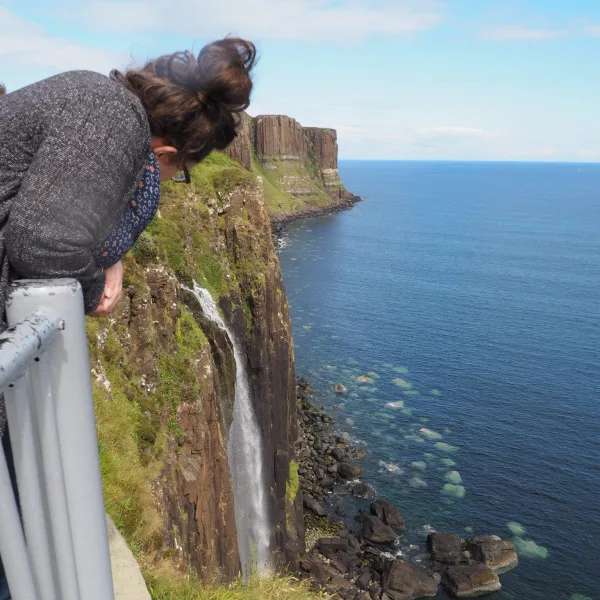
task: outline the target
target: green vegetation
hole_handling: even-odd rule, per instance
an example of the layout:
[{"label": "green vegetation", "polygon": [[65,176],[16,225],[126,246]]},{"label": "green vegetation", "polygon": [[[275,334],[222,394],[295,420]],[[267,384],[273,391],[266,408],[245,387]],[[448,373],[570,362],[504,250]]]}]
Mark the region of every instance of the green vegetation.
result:
[{"label": "green vegetation", "polygon": [[[318,206],[324,207],[331,204],[331,199],[325,191],[319,175],[316,163],[310,161],[303,165],[293,161],[285,161],[276,156],[268,158],[268,168],[261,163],[256,156],[252,156],[252,171],[262,178],[265,200],[271,213],[275,215],[289,213],[301,212],[311,207]],[[284,189],[286,177],[298,178],[302,186],[312,189],[314,194],[295,198]]]},{"label": "green vegetation", "polygon": [[315,600],[322,595],[310,592],[306,582],[302,582],[292,577],[275,576],[271,577],[255,577],[246,586],[239,581],[225,586],[213,586],[204,584],[193,576],[187,577],[180,576],[176,578],[172,576],[166,577],[157,576],[147,573],[145,575],[153,600]]},{"label": "green vegetation", "polygon": [[160,262],[172,268],[180,279],[190,285],[193,280],[208,288],[216,298],[226,295],[236,281],[228,281],[229,262],[227,253],[220,253],[214,249],[215,228],[223,225],[218,219],[216,212],[236,187],[255,183],[254,176],[237,163],[220,153],[213,153],[191,172],[192,184],[188,186],[172,182],[165,182],[162,188],[163,196],[160,207],[160,213],[147,230],[144,245],[156,248]]},{"label": "green vegetation", "polygon": [[193,317],[184,306],[176,328],[177,352],[168,352],[162,353],[158,361],[158,368],[160,379],[159,396],[171,407],[174,415],[180,401],[192,402],[199,397],[201,392],[193,372],[193,361],[198,354],[208,343],[207,339]]},{"label": "green vegetation", "polygon": [[291,459],[289,469],[289,478],[286,484],[286,490],[287,498],[290,504],[294,504],[299,488],[299,474],[298,472],[299,466],[297,462]]}]

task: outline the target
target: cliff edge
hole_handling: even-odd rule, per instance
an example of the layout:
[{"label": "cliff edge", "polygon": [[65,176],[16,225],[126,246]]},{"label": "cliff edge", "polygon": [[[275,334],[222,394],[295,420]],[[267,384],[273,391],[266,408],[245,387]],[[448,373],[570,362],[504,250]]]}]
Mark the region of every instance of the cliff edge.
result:
[{"label": "cliff edge", "polygon": [[[291,565],[304,550],[302,507],[294,466],[294,443],[297,439],[296,392],[291,324],[278,259],[274,248],[269,217],[258,178],[224,155],[215,153],[193,171],[191,186],[165,182],[159,213],[125,259],[124,294],[115,313],[108,320],[88,319],[88,337],[106,510],[148,574],[161,573],[167,563],[183,574],[193,571],[207,582],[234,581],[241,570],[227,440],[233,412],[237,367],[244,365],[263,448],[263,472],[270,535],[268,542],[274,565]],[[207,290],[239,343],[241,356],[235,357],[229,338],[208,319],[191,289],[194,281]]]},{"label": "cliff edge", "polygon": [[294,119],[283,115],[262,115],[254,118],[242,112],[238,136],[226,152],[228,156],[256,174],[263,186],[265,199],[273,222],[278,223],[348,209],[361,199],[346,190],[339,176],[337,134],[334,129],[304,127]]}]

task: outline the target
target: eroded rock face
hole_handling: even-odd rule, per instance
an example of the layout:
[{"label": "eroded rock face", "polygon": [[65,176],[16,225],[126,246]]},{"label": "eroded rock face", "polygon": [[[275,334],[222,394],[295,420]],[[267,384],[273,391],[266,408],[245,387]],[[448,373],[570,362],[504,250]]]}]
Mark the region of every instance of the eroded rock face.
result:
[{"label": "eroded rock face", "polygon": [[236,137],[231,145],[227,148],[226,153],[228,156],[239,163],[247,169],[250,170],[252,166],[252,155],[254,151],[255,135],[256,135],[254,119],[244,112],[239,114],[240,122]]},{"label": "eroded rock face", "polygon": [[518,558],[513,541],[502,540],[496,536],[476,536],[466,540],[466,548],[476,562],[484,564],[495,571],[504,571],[515,567],[518,563]]},{"label": "eroded rock face", "polygon": [[460,565],[450,567],[445,571],[442,580],[443,585],[455,596],[459,598],[467,598],[476,597],[500,590],[501,586],[498,576],[490,569],[483,565]]},{"label": "eroded rock face", "polygon": [[294,458],[293,447],[297,437],[296,406],[296,387],[291,322],[278,259],[274,250],[269,216],[261,189],[241,189],[230,195],[230,208],[225,217],[224,239],[227,250],[236,263],[243,265],[236,273],[238,289],[221,298],[221,307],[227,320],[231,325],[246,354],[247,368],[255,411],[263,439],[264,472],[268,491],[268,512],[272,527],[272,548],[285,564],[293,563],[304,547],[304,540],[301,493],[289,498],[287,487],[290,477],[290,461]]},{"label": "eroded rock face", "polygon": [[107,367],[126,372],[128,381],[112,385],[112,392],[128,395],[141,409],[139,445],[143,460],[151,463],[155,479],[149,483],[162,524],[157,552],[169,551],[179,564],[212,578],[233,579],[240,569],[226,441],[234,393],[235,366],[229,342],[224,334],[204,319],[193,295],[182,290],[181,283],[189,286],[191,277],[211,288],[245,353],[254,406],[263,442],[264,474],[271,534],[270,546],[278,563],[293,564],[304,548],[302,493],[289,491],[296,434],[296,388],[290,318],[278,261],[273,244],[270,221],[261,189],[246,181],[241,167],[225,168],[220,176],[231,183],[227,189],[219,182],[219,198],[199,198],[186,190],[180,198],[164,194],[154,228],[149,230],[156,248],[144,259],[133,253],[125,259],[125,291],[117,312],[95,342],[108,347],[100,353],[104,363],[92,364],[100,379]]},{"label": "eroded rock face", "polygon": [[283,115],[263,115],[253,118],[242,112],[237,137],[225,153],[248,169],[252,169],[252,157],[256,155],[257,163],[266,178],[289,199],[298,200],[292,208],[274,199],[271,207],[271,217],[277,222],[349,208],[359,199],[345,189],[340,179],[338,169],[338,147],[336,130],[303,126],[293,118]]},{"label": "eroded rock face", "polygon": [[420,568],[399,559],[397,559],[387,564],[382,579],[383,598],[387,597],[390,600],[411,600],[419,598],[435,597],[437,595],[439,582],[434,573]]}]

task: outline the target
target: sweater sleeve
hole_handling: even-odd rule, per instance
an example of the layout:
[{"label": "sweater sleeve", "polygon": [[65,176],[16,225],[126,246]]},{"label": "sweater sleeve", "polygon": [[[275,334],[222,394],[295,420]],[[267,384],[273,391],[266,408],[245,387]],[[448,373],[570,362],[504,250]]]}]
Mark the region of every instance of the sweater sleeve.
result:
[{"label": "sweater sleeve", "polygon": [[19,278],[76,278],[82,285],[86,312],[92,312],[101,300],[105,283],[103,270],[94,259],[94,253],[122,215],[139,173],[143,167],[147,141],[142,122],[131,108],[119,100],[88,94],[87,98],[64,102],[42,133],[42,140],[14,198],[7,226],[5,244],[11,268]]}]

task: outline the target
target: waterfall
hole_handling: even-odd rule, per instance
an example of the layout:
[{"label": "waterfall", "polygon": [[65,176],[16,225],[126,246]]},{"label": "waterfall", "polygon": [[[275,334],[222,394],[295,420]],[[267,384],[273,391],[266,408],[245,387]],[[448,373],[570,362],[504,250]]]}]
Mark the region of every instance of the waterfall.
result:
[{"label": "waterfall", "polygon": [[227,444],[228,460],[233,484],[235,516],[240,557],[244,578],[255,568],[260,572],[269,566],[269,525],[267,516],[265,484],[262,469],[263,463],[261,435],[253,408],[246,366],[246,358],[233,331],[224,321],[209,291],[194,283],[193,292],[207,318],[217,324],[228,336],[233,348],[236,370],[235,395],[232,421],[228,436]]}]

